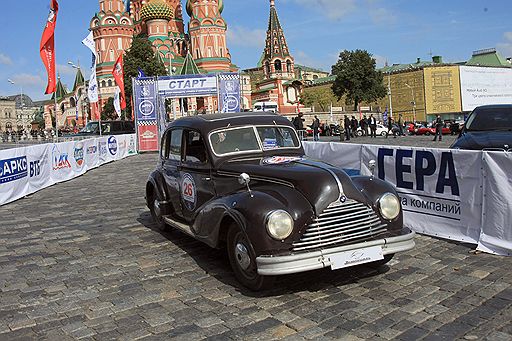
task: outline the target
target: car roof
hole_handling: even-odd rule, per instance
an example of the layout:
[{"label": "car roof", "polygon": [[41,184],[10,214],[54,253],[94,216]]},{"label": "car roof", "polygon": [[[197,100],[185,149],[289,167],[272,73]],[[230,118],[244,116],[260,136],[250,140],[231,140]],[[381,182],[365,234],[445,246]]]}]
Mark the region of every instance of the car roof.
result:
[{"label": "car roof", "polygon": [[167,130],[175,127],[192,128],[199,130],[205,135],[209,132],[220,128],[249,125],[284,125],[293,127],[290,121],[285,117],[278,114],[263,112],[244,112],[240,113],[225,113],[209,114],[190,116],[177,119],[168,125]]},{"label": "car roof", "polygon": [[476,107],[475,109],[508,109],[512,108],[512,104],[494,104],[492,105],[484,105]]}]

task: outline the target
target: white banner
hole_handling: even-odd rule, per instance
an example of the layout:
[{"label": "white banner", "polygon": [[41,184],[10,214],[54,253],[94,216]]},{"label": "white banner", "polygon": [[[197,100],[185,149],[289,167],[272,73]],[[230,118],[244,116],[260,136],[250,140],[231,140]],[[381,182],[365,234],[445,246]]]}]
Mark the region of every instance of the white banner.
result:
[{"label": "white banner", "polygon": [[507,104],[512,103],[512,69],[508,68],[476,67],[472,66],[460,66],[460,75],[462,102],[463,111],[471,111],[478,106],[492,104]]},{"label": "white banner", "polygon": [[0,205],[6,204],[59,182],[66,181],[81,175],[87,171],[105,163],[117,160],[136,154],[135,139],[135,134],[127,135],[108,136],[78,141],[63,142],[56,144],[45,144],[12,149],[0,150]]},{"label": "white banner", "polygon": [[483,192],[485,194],[483,200],[483,222],[480,238],[477,249],[487,252],[503,255],[507,255],[512,256],[512,180],[510,176],[510,168],[512,164],[512,153],[494,152],[483,152],[484,175]]},{"label": "white banner", "polygon": [[98,92],[98,87],[96,73],[96,66],[98,57],[95,46],[93,33],[92,30],[89,34],[82,42],[92,53],[93,57],[92,58],[91,75],[89,80],[88,91],[88,98],[90,103],[95,103],[99,101]]},{"label": "white banner", "polygon": [[114,108],[119,118],[121,117],[121,113],[120,96],[120,89],[117,85],[115,89],[113,104],[114,106]]},{"label": "white banner", "polygon": [[[478,249],[502,255],[512,255],[512,182],[507,174],[512,162],[512,153],[400,147],[332,143],[304,142],[306,156],[333,164],[343,169],[354,169],[356,162],[353,158],[360,155],[360,172],[364,175],[370,175],[368,164],[370,160],[376,160],[375,176],[390,182],[396,187],[401,199],[404,212],[404,225],[420,233],[460,241],[478,244]],[[359,155],[356,148],[362,148]]]}]

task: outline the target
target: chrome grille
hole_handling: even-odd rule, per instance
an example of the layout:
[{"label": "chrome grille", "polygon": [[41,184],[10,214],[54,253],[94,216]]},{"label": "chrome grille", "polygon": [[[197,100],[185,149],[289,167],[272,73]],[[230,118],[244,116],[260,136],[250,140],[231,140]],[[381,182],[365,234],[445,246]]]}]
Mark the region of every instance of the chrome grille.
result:
[{"label": "chrome grille", "polygon": [[370,238],[387,231],[385,222],[383,224],[371,207],[359,202],[349,199],[345,203],[337,202],[331,204],[318,216],[314,220],[307,228],[300,241],[293,243],[292,251],[304,251],[319,248],[331,247],[353,241],[361,241]]}]

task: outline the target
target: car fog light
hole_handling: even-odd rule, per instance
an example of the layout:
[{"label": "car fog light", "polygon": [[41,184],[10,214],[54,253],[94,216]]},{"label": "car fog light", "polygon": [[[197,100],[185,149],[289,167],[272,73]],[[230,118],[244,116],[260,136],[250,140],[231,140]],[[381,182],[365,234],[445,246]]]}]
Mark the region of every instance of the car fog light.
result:
[{"label": "car fog light", "polygon": [[378,202],[381,215],[388,220],[393,220],[399,215],[400,211],[400,203],[399,198],[395,195],[391,193],[386,193],[382,195]]},{"label": "car fog light", "polygon": [[292,233],[293,227],[293,220],[291,216],[287,212],[283,210],[277,210],[270,213],[267,218],[266,227],[268,232],[271,237],[278,240],[282,240],[288,237]]}]

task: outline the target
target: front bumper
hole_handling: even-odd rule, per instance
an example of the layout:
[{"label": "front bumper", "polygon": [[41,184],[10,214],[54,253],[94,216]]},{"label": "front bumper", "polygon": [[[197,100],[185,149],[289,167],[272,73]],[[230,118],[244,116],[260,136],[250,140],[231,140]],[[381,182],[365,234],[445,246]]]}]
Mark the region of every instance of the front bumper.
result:
[{"label": "front bumper", "polygon": [[281,275],[301,272],[318,269],[331,266],[330,256],[346,251],[350,251],[373,246],[381,246],[383,255],[392,254],[412,249],[415,246],[414,237],[416,233],[410,230],[408,234],[366,242],[348,245],[310,252],[293,255],[279,256],[260,256],[256,258],[258,274],[263,275]]}]

